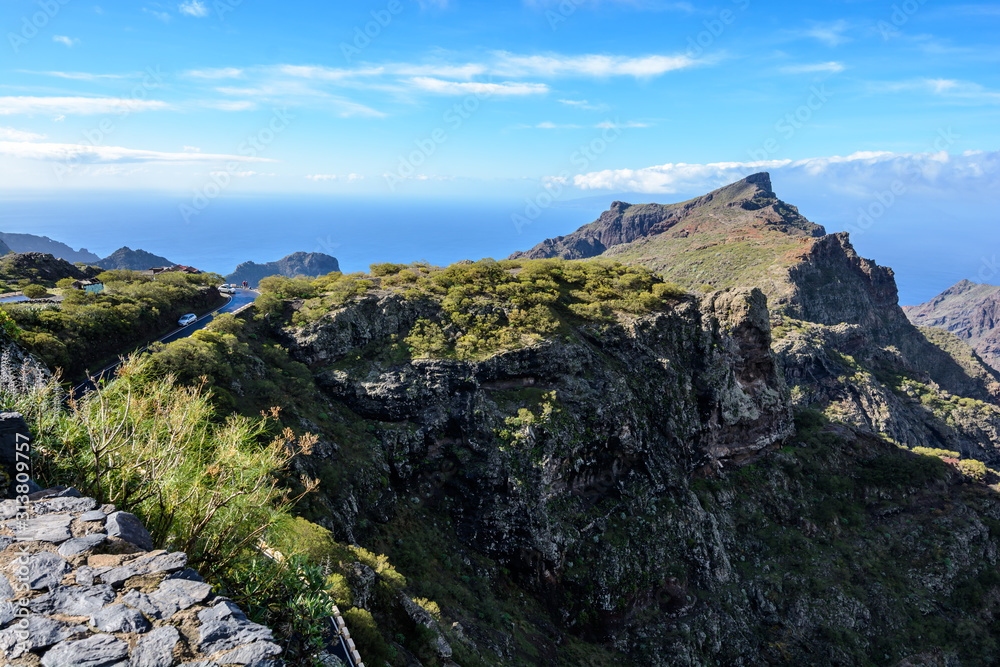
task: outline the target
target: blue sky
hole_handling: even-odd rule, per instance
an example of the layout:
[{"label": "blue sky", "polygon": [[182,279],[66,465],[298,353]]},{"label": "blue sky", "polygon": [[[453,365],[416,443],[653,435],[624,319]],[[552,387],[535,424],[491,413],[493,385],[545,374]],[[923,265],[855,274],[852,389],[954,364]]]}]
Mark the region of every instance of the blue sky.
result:
[{"label": "blue sky", "polygon": [[697,192],[764,168],[793,180],[837,181],[833,192],[869,199],[909,172],[912,188],[990,192],[997,186],[1000,138],[1000,5],[907,0],[800,3],[728,0],[712,4],[650,0],[390,1],[347,3],[280,3],[245,0],[183,0],[179,2],[92,2],[88,0],[5,0],[0,7],[3,57],[0,61],[0,184],[12,190],[149,189],[179,193],[304,192],[392,196],[555,193],[559,198],[623,191],[666,195]]}]

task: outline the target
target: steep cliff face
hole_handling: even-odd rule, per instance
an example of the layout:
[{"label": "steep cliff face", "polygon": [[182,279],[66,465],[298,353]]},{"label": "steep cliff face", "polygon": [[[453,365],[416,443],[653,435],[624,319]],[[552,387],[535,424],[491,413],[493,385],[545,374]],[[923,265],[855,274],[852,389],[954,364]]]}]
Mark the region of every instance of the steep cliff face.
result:
[{"label": "steep cliff face", "polygon": [[963,280],[928,302],[917,306],[904,307],[904,311],[913,323],[919,326],[939,328],[952,333],[969,344],[986,363],[996,370],[1000,370],[1000,287]]},{"label": "steep cliff face", "polygon": [[225,277],[226,281],[230,283],[239,283],[246,281],[255,288],[263,278],[276,275],[291,277],[301,276],[314,277],[340,271],[337,259],[323,253],[313,253],[297,252],[276,261],[265,263],[245,262],[241,264],[230,274]]},{"label": "steep cliff face", "polygon": [[[420,581],[421,590],[440,590],[444,617],[461,625],[446,636],[467,664],[647,664],[652,665],[771,664],[894,664],[901,659],[993,660],[997,651],[987,642],[956,644],[949,636],[960,623],[979,639],[991,633],[1000,522],[996,495],[933,457],[918,457],[866,432],[827,423],[818,413],[801,413],[793,426],[786,389],[771,349],[768,313],[760,290],[729,290],[681,300],[661,312],[577,325],[529,346],[474,360],[416,358],[394,350],[419,321],[434,317],[437,304],[377,290],[305,326],[283,329],[285,340],[297,358],[310,365],[330,404],[346,406],[338,419],[371,438],[348,498],[331,489],[328,525],[340,539],[378,544],[407,577],[430,571],[447,582],[442,588]],[[521,600],[521,622],[490,621],[474,600],[486,594]],[[363,606],[379,613],[369,573],[352,580]],[[579,641],[612,653],[580,654]],[[842,330],[817,324],[821,336]],[[340,439],[342,466],[350,445]]]},{"label": "steep cliff face", "polygon": [[[893,270],[857,255],[846,233],[824,235],[823,228],[804,219],[796,209],[778,199],[766,174],[758,174],[689,202],[667,206],[643,205],[642,210],[660,210],[663,223],[627,224],[630,220],[645,220],[629,207],[616,204],[598,220],[569,236],[544,242],[527,254],[533,256],[566,255],[567,243],[592,239],[602,256],[649,268],[682,285],[710,289],[737,285],[758,287],[768,296],[775,332],[773,347],[779,357],[796,406],[820,406],[833,418],[886,435],[905,445],[945,448],[1000,466],[1000,376],[956,341],[946,341],[913,327],[900,307]],[[971,320],[987,322],[986,308],[980,318],[952,318],[958,331],[979,331]],[[983,349],[990,349],[990,341],[983,338]]]}]

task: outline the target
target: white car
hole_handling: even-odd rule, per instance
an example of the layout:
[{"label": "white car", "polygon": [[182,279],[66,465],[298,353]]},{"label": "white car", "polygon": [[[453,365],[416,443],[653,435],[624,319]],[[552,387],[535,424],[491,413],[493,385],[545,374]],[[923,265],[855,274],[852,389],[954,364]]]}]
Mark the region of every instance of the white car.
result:
[{"label": "white car", "polygon": [[180,326],[187,326],[193,323],[197,320],[197,316],[193,313],[189,313],[180,318],[178,322]]},{"label": "white car", "polygon": [[228,294],[232,295],[236,293],[236,289],[232,286],[228,285],[223,285],[218,288],[220,293],[224,294]]}]

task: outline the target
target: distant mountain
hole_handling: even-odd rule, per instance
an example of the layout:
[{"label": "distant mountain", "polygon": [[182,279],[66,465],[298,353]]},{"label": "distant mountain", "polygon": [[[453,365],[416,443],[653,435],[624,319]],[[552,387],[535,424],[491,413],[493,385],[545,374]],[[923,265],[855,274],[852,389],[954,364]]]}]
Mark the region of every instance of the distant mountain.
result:
[{"label": "distant mountain", "polygon": [[907,316],[915,325],[939,328],[952,333],[970,345],[984,361],[994,368],[1000,371],[1000,287],[963,280],[924,304],[904,307]]},{"label": "distant mountain", "polygon": [[0,240],[0,256],[5,255],[9,253],[14,252],[3,240]]},{"label": "distant mountain", "polygon": [[15,253],[7,254],[0,258],[0,281],[7,283],[8,287],[23,279],[27,279],[34,283],[50,287],[54,285],[59,279],[68,278],[78,280],[95,276],[98,271],[93,266],[83,270],[63,259],[55,257],[51,254],[32,252],[28,253]]},{"label": "distant mountain", "polygon": [[93,264],[101,258],[84,248],[76,250],[67,245],[44,236],[39,236],[31,234],[13,233],[0,233],[0,240],[8,247],[15,252],[20,253],[36,252],[49,254],[72,263],[81,262],[88,264]]},{"label": "distant mountain", "polygon": [[299,276],[316,277],[340,270],[338,260],[331,256],[321,253],[314,253],[296,252],[277,261],[261,264],[253,262],[245,262],[239,265],[234,272],[225,277],[227,282],[238,284],[246,281],[255,288],[263,278],[276,275],[291,277]]},{"label": "distant mountain", "polygon": [[175,262],[140,249],[133,250],[126,246],[117,250],[109,256],[94,263],[95,265],[107,270],[115,269],[140,271],[149,269],[154,267],[173,266]]}]

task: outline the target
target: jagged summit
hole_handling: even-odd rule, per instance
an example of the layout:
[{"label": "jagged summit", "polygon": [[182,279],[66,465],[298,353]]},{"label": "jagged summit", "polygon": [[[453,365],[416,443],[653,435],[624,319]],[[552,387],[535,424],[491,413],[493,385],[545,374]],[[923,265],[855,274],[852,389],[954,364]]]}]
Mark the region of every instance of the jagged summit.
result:
[{"label": "jagged summit", "polygon": [[685,202],[665,205],[653,203],[637,204],[616,201],[595,221],[568,235],[546,240],[529,250],[512,254],[511,259],[557,257],[569,259],[582,259],[612,252],[622,253],[627,245],[657,237],[672,238],[685,238],[697,232],[701,235],[716,233],[728,235],[739,230],[755,230],[779,232],[782,236],[815,237],[823,235],[825,230],[799,214],[798,209],[778,199],[773,192],[770,176],[767,172],[760,172],[702,196]]}]

